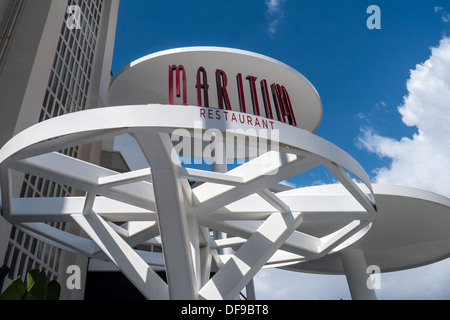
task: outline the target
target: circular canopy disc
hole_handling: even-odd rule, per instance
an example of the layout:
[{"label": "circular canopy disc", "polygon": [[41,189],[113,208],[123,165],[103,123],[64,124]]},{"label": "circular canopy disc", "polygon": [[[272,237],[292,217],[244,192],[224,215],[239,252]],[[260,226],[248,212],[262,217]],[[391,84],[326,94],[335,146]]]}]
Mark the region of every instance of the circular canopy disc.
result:
[{"label": "circular canopy disc", "polygon": [[[153,128],[173,134],[175,129],[179,134],[184,133],[188,135],[192,132],[205,130],[209,128],[225,133],[231,132],[239,136],[258,138],[262,130],[256,129],[254,125],[238,123],[224,117],[225,110],[217,110],[221,115],[220,119],[203,119],[200,112],[205,108],[186,106],[152,105],[129,105],[94,109],[65,115],[39,123],[18,134],[0,149],[0,163],[13,156],[32,153],[34,148],[38,149],[47,144],[51,145],[59,143],[55,138],[63,140],[66,148],[69,142],[77,146],[77,141],[81,140],[85,143],[98,140],[100,135],[112,136],[127,133],[133,133],[133,130],[143,128]],[[273,121],[273,131],[278,134],[268,138],[264,135],[264,139],[268,139],[276,142],[278,148],[283,150],[289,147],[289,152],[297,152],[317,155],[320,159],[324,159],[341,167],[354,175],[370,188],[369,176],[355,159],[333,144],[317,136],[305,131],[278,121]],[[258,117],[249,115],[254,123]],[[174,112],[165,112],[169,108]]]},{"label": "circular canopy disc", "polygon": [[[422,266],[442,260],[450,256],[450,231],[448,227],[450,223],[450,199],[434,193],[408,187],[388,185],[373,185],[378,211],[377,219],[365,236],[347,248],[349,250],[354,249],[363,251],[368,265],[378,265],[382,272],[397,271]],[[285,267],[289,270],[304,272],[328,274],[345,274],[339,253],[314,260]],[[345,192],[341,185],[325,185],[294,190],[298,194],[341,194]]]},{"label": "circular canopy disc", "polygon": [[[322,105],[319,95],[313,86],[302,74],[290,67],[276,60],[256,53],[235,49],[215,47],[188,47],[168,50],[148,55],[133,62],[118,73],[111,84],[108,95],[108,106],[140,104],[169,104],[168,66],[181,66],[185,67],[187,87],[187,105],[198,105],[197,74],[199,68],[203,67],[207,75],[209,102],[209,107],[218,108],[218,100],[216,78],[216,70],[223,70],[227,76],[227,91],[233,111],[241,111],[240,106],[237,75],[241,73],[246,111],[250,114],[255,114],[254,110],[250,83],[246,76],[256,77],[255,86],[261,116],[269,117],[265,114],[264,98],[261,87],[261,81],[265,78],[268,88],[269,100],[272,100],[271,84],[278,84],[284,86],[288,92],[298,127],[313,132],[318,128],[322,118]],[[274,119],[278,119],[273,100],[271,104]],[[175,96],[174,104],[182,104],[182,98]],[[179,87],[183,90],[182,73]],[[175,71],[173,77],[175,83]]]},{"label": "circular canopy disc", "polygon": [[[376,215],[376,211],[368,175],[358,163],[341,149],[325,140],[306,131],[280,122],[273,122],[273,131],[279,131],[277,145],[279,151],[268,151],[257,158],[221,175],[201,170],[188,171],[180,165],[176,150],[169,136],[175,130],[188,136],[191,131],[208,131],[211,127],[220,132],[234,132],[240,136],[258,138],[260,134],[249,126],[230,121],[214,119],[202,122],[201,113],[202,108],[190,106],[137,105],[94,109],[65,115],[39,123],[18,134],[0,150],[0,164],[5,173],[1,181],[3,193],[5,217],[14,223],[54,221],[58,219],[68,219],[68,213],[52,212],[61,205],[56,198],[49,201],[38,199],[39,203],[47,201],[50,209],[35,213],[11,209],[10,201],[26,202],[22,199],[9,199],[11,188],[8,177],[11,170],[17,170],[69,185],[93,195],[105,196],[149,211],[136,210],[128,207],[122,212],[110,211],[110,204],[99,204],[95,211],[114,221],[153,221],[157,203],[152,191],[153,185],[145,181],[163,168],[165,173],[174,171],[181,179],[177,182],[188,184],[186,178],[205,182],[187,193],[192,193],[198,202],[194,208],[189,205],[187,210],[193,210],[205,224],[216,230],[228,232],[231,228],[237,237],[247,238],[258,229],[244,224],[242,220],[265,220],[275,212],[293,212],[302,215],[303,224],[286,246],[296,254],[295,260],[311,259],[349,245],[367,232]],[[111,138],[123,134],[129,134],[135,137],[149,164],[148,168],[123,174],[54,152],[73,146],[97,141],[102,138]],[[343,221],[339,220],[340,215],[335,206],[320,206],[325,212],[318,211],[317,206],[326,202],[322,199],[306,203],[280,193],[278,198],[268,189],[283,180],[323,164],[346,186],[346,194],[357,206],[343,204],[339,212],[344,213]],[[353,183],[343,169],[352,173],[363,182],[365,191]],[[78,200],[68,197],[65,202],[78,206]],[[303,213],[314,214],[312,223]],[[85,201],[93,204],[98,197],[92,197]],[[157,161],[152,159],[153,154],[163,157]],[[316,211],[321,215],[322,222],[318,223]],[[34,210],[28,199],[25,206]],[[324,221],[331,213],[333,217],[331,221]],[[353,215],[347,215],[347,210],[354,210]],[[176,115],[167,112],[168,107],[172,109]],[[330,232],[333,236],[323,240]],[[227,223],[231,219],[235,224]],[[301,257],[304,252],[308,257]]]}]

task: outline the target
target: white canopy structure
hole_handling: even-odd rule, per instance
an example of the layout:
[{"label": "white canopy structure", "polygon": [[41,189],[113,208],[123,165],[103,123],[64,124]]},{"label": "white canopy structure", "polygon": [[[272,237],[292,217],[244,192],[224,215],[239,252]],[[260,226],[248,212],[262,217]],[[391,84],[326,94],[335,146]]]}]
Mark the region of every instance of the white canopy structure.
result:
[{"label": "white canopy structure", "polygon": [[[271,119],[269,127],[255,126],[268,121],[263,116],[231,110],[185,105],[137,104],[101,108],[64,115],[36,124],[13,137],[0,151],[0,180],[3,217],[22,230],[55,246],[93,258],[111,262],[121,270],[147,299],[234,299],[261,268],[279,267],[299,271],[347,275],[353,299],[373,299],[376,294],[366,286],[368,264],[379,265],[382,271],[400,270],[433,262],[447,257],[450,252],[450,199],[434,194],[410,188],[372,185],[364,169],[349,155],[338,147],[302,128]],[[61,154],[59,150],[115,137],[126,133],[136,139],[148,165],[143,169],[122,173]],[[83,197],[45,198],[13,198],[11,191],[11,176],[14,171],[27,173],[69,186],[84,193]],[[341,184],[280,191],[280,183],[318,166],[325,166]],[[182,157],[211,158],[216,165],[227,158],[236,159],[235,149],[244,148],[245,162],[231,171],[183,167]],[[56,221],[75,222],[84,232],[84,237],[54,228],[47,223]],[[114,96],[126,99],[130,85],[113,85]],[[167,276],[167,284],[155,271],[164,270]],[[217,232],[227,233],[225,238],[216,237]],[[162,247],[159,253],[151,250],[152,246]],[[308,89],[309,94],[316,95],[315,90]],[[131,90],[134,98],[139,90]],[[312,113],[316,118],[322,110]],[[191,187],[189,180],[198,182]],[[245,54],[245,63],[251,62]]]}]

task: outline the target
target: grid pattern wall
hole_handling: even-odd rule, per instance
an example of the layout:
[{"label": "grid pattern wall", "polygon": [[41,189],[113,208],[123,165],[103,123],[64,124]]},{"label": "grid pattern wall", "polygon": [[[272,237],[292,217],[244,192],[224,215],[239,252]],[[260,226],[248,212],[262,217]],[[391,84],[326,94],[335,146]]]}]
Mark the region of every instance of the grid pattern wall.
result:
[{"label": "grid pattern wall", "polygon": [[[86,106],[97,39],[103,4],[103,0],[69,0],[67,6],[76,5],[80,10],[80,28],[68,28],[67,24],[70,14],[66,13],[60,34],[39,118],[39,122],[68,113],[84,110]],[[20,274],[23,278],[29,270],[37,268],[45,270],[50,279],[56,279],[59,271],[59,260],[61,256],[61,250],[31,237],[15,227],[12,227],[9,244],[5,258],[4,264],[10,267],[8,278],[14,279]],[[62,197],[71,194],[71,188],[42,178],[26,174],[23,182],[20,197]],[[72,157],[78,157],[78,147],[72,147],[59,152]],[[65,223],[51,223],[52,226],[61,229],[65,228]]]}]

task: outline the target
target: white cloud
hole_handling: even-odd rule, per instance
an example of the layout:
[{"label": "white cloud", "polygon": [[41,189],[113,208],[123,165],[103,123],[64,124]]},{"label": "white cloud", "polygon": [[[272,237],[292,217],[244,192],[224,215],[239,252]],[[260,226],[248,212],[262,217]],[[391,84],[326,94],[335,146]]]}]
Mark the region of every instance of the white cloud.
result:
[{"label": "white cloud", "polygon": [[265,3],[266,7],[267,5],[268,11],[269,13],[273,14],[277,13],[281,11],[281,7],[283,0],[266,0]]},{"label": "white cloud", "polygon": [[287,186],[291,188],[298,188],[298,185],[297,187],[296,183],[288,181],[289,180],[285,180],[279,183],[286,186]]},{"label": "white cloud", "polygon": [[421,188],[450,196],[450,172],[450,72],[450,38],[443,38],[438,47],[432,49],[431,57],[425,62],[416,66],[407,82],[408,95],[404,99],[403,105],[398,108],[405,126],[416,126],[419,132],[411,137],[405,137],[399,140],[381,136],[370,129],[365,129],[358,142],[368,150],[375,153],[381,157],[386,157],[392,160],[392,164],[388,167],[378,169],[375,179],[375,183],[382,183],[397,184]]},{"label": "white cloud", "polygon": [[449,259],[430,265],[399,272],[385,273],[381,273],[381,289],[376,291],[377,297],[381,300],[446,300],[450,299],[450,279],[448,275],[448,271],[450,267],[450,260]]},{"label": "white cloud", "polygon": [[[360,145],[379,156],[392,160],[391,165],[377,170],[374,182],[409,186],[432,191],[450,197],[450,72],[450,38],[443,38],[440,42],[439,46],[431,49],[431,55],[429,59],[412,70],[407,85],[408,93],[398,110],[402,116],[402,120],[405,125],[418,128],[418,132],[411,137],[404,137],[399,140],[379,135],[373,129],[364,129],[359,141]],[[450,258],[443,261],[424,267],[401,272],[382,274],[382,290],[377,294],[380,299],[450,299],[450,279],[448,275],[448,269],[450,265]],[[442,12],[443,8],[436,8],[435,12]]]},{"label": "white cloud", "polygon": [[319,275],[295,272],[276,269],[263,269],[258,273],[254,279],[254,284],[256,292],[256,300],[337,300],[342,299],[347,300],[351,299],[345,276],[325,275]]},{"label": "white cloud", "polygon": [[450,22],[450,13],[446,12],[446,11],[443,7],[439,7],[438,6],[434,7],[434,13],[439,13],[441,14],[441,18],[442,22],[446,23]]},{"label": "white cloud", "polygon": [[379,101],[379,102],[375,104],[374,109],[375,107],[378,111],[379,110],[386,106],[386,103],[383,101]]},{"label": "white cloud", "polygon": [[267,15],[269,20],[269,24],[267,28],[267,32],[271,35],[272,35],[276,34],[278,30],[278,26],[280,22],[284,17],[284,13],[283,6],[286,1],[287,0],[265,0],[265,4],[267,8]]},{"label": "white cloud", "polygon": [[383,101],[379,101],[372,106],[372,108],[365,113],[361,112],[359,112],[356,116],[357,119],[362,122],[366,125],[374,126],[375,125],[384,125],[389,115],[389,108],[385,107],[388,105]]}]

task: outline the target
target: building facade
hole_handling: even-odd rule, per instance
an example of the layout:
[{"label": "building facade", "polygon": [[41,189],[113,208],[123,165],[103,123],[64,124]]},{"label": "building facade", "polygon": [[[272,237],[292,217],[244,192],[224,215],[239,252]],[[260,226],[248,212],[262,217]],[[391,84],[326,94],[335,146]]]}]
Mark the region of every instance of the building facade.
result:
[{"label": "building facade", "polygon": [[[111,78],[111,66],[119,4],[119,0],[1,0],[0,5],[0,99],[0,147],[16,134],[35,123],[68,113],[99,107],[106,106],[106,96]],[[51,279],[56,279],[62,284],[67,277],[67,266],[75,264],[81,267],[85,279],[87,267],[87,258],[69,253],[33,238],[0,218],[0,291],[19,275],[24,276],[30,269],[39,268],[45,271]],[[76,195],[78,191],[35,176],[17,173],[13,178],[13,192],[15,197],[36,197]],[[101,141],[93,144],[74,147],[59,151],[67,155],[96,163],[100,162],[102,147]],[[82,299],[84,294],[83,290],[67,290],[66,286],[62,285],[61,299]],[[68,224],[61,223],[52,226],[67,230],[74,227]]]}]

